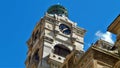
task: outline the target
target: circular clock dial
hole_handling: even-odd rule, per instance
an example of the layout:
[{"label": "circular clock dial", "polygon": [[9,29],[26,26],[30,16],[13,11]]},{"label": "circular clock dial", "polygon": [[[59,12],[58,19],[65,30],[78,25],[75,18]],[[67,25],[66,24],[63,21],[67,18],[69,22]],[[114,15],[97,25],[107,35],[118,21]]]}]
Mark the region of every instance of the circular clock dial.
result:
[{"label": "circular clock dial", "polygon": [[70,28],[66,25],[64,24],[60,24],[59,28],[62,33],[69,35],[71,32]]}]

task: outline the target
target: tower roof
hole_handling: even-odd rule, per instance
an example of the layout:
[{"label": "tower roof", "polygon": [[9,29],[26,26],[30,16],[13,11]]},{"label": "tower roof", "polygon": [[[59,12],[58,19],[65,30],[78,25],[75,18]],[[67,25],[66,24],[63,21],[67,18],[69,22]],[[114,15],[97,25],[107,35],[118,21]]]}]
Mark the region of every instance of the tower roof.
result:
[{"label": "tower roof", "polygon": [[60,5],[54,5],[50,7],[49,7],[47,11],[48,14],[56,14],[60,16],[64,15],[64,16],[68,17],[68,14],[67,9]]}]

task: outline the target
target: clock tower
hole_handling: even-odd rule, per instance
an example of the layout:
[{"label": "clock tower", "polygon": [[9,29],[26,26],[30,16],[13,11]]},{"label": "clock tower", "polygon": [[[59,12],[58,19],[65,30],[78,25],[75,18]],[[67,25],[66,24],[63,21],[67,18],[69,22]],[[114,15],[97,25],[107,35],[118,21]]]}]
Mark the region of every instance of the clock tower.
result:
[{"label": "clock tower", "polygon": [[46,13],[43,18],[40,19],[40,20],[35,27],[33,31],[31,36],[27,42],[28,46],[27,58],[25,62],[26,66],[26,68],[74,68],[74,67],[80,58],[83,54],[84,52],[83,48],[84,44],[84,35],[86,31],[82,28],[78,27],[75,22],[71,21],[68,17],[68,13],[67,9],[60,5],[54,5],[50,7],[49,7]]}]

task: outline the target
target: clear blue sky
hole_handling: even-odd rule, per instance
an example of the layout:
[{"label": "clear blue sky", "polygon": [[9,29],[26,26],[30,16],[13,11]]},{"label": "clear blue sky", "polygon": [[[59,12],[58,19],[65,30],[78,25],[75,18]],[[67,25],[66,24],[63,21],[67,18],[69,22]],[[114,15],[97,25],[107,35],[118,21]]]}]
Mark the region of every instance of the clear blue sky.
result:
[{"label": "clear blue sky", "polygon": [[71,19],[73,21],[78,23],[78,27],[79,26],[86,29],[87,31],[85,37],[85,51],[89,47],[91,43],[96,41],[97,39],[95,34],[98,32],[105,33],[107,28],[109,25],[116,17],[120,12],[120,0],[0,0],[0,68],[25,68],[24,62],[26,58],[27,47],[26,42],[29,38],[33,29],[36,24],[40,19],[40,18],[44,16],[44,14],[47,10],[49,6],[56,4],[58,4],[58,3],[64,6],[68,9],[69,13],[69,19]]}]

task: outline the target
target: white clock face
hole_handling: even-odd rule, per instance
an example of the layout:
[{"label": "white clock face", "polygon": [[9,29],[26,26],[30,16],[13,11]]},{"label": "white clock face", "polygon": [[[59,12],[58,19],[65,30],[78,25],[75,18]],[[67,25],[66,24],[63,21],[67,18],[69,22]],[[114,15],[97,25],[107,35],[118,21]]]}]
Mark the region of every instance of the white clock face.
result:
[{"label": "white clock face", "polygon": [[61,32],[67,35],[71,34],[71,30],[70,29],[67,25],[63,24],[60,24],[59,28]]}]

